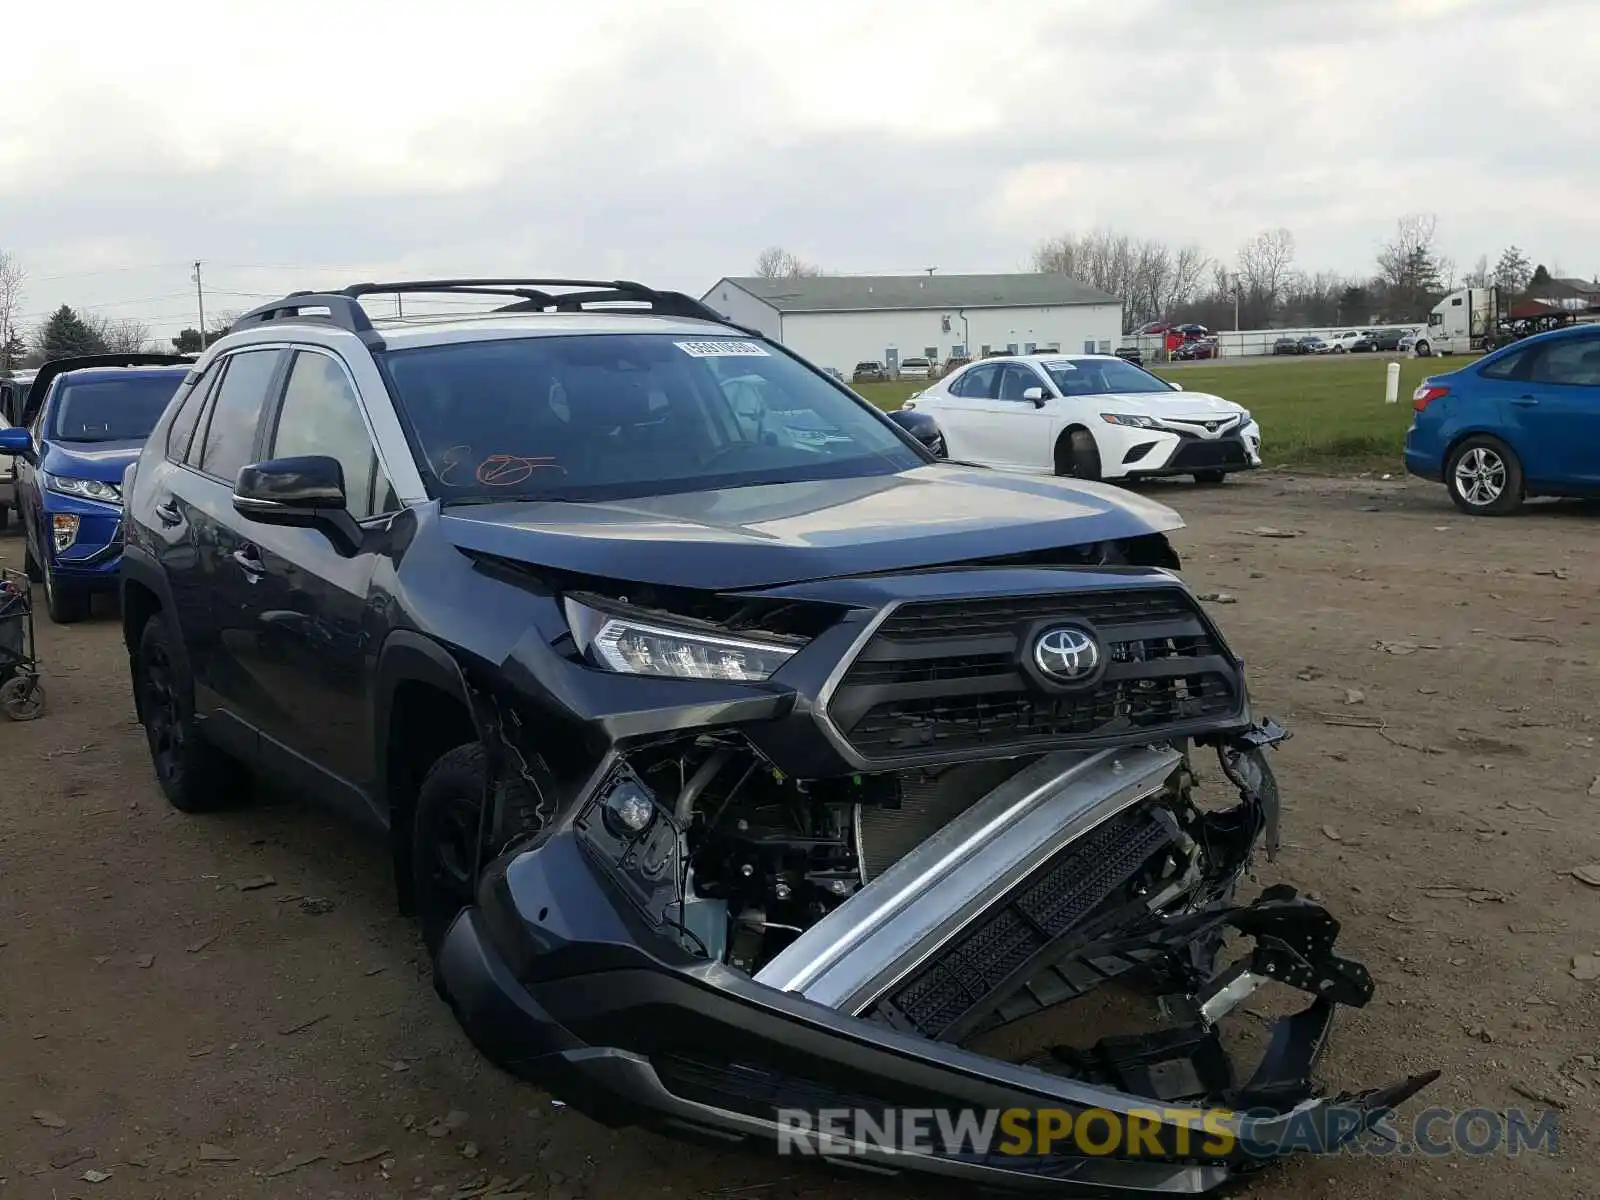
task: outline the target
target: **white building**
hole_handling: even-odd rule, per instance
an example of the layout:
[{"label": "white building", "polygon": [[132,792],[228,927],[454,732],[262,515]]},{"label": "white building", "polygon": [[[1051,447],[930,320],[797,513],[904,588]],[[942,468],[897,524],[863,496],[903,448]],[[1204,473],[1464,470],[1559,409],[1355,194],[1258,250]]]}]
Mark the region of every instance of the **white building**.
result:
[{"label": "white building", "polygon": [[857,361],[879,361],[892,369],[902,360],[919,356],[939,363],[952,356],[980,357],[992,351],[1023,353],[1042,351],[1111,353],[1122,334],[1122,304],[1116,297],[1056,272],[988,275],[826,276],[771,279],[755,277],[722,278],[701,300],[737,324],[759,330],[821,367],[835,367],[848,376]]}]

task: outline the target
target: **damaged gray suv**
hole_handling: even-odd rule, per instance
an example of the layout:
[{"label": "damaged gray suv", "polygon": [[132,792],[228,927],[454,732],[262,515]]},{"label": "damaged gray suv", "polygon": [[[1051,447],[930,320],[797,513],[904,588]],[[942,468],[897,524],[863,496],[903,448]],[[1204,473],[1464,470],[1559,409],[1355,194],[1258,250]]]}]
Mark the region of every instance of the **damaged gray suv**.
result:
[{"label": "damaged gray suv", "polygon": [[[836,379],[686,296],[621,281],[443,280],[295,294],[246,315],[196,363],[125,482],[124,618],[136,699],[162,788],[186,812],[216,804],[244,766],[285,774],[389,839],[402,904],[419,918],[440,995],[487,1058],[599,1120],[727,1143],[766,1143],[879,1173],[913,1172],[1052,1193],[1203,1194],[1292,1149],[1337,1148],[1432,1078],[1328,1097],[1312,1081],[1337,1006],[1368,1003],[1372,979],[1337,951],[1335,918],[1286,886],[1243,898],[1252,857],[1275,848],[1280,804],[1268,752],[1288,735],[1251,710],[1242,661],[1178,575],[1171,509],[1107,485],[998,472],[943,459]],[[1231,1058],[1220,1029],[1242,999],[1270,983],[1305,994],[1304,1008],[1275,1022],[1259,1063]],[[374,319],[361,302],[400,293],[482,297],[499,306],[489,314]],[[1144,1032],[1101,1033],[1094,1016],[1133,1017],[1138,993],[1163,1017]]]}]

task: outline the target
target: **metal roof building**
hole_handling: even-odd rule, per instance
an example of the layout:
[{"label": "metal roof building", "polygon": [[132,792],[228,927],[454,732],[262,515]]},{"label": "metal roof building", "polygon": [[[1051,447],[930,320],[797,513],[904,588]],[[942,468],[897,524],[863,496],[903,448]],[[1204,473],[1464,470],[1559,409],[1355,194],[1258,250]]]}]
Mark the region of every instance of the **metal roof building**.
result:
[{"label": "metal roof building", "polygon": [[942,361],[954,355],[980,356],[990,350],[1111,352],[1122,332],[1122,304],[1118,298],[1057,272],[970,275],[751,277],[723,277],[701,299],[739,324],[757,328],[821,366],[837,368],[848,374],[857,361],[881,361],[892,368],[909,357]]}]

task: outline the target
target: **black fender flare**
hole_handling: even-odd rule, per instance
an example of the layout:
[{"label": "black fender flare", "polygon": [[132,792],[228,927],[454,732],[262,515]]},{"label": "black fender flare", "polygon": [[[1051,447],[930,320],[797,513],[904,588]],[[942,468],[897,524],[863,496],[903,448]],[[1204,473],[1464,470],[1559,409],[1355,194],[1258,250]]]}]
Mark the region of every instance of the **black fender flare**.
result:
[{"label": "black fender flare", "polygon": [[396,820],[393,784],[390,773],[390,740],[395,697],[403,683],[422,682],[459,701],[468,713],[480,740],[486,732],[460,664],[437,642],[414,630],[400,629],[389,633],[379,651],[374,673],[374,777],[377,782],[375,798],[388,831],[398,907],[402,915],[415,915],[409,823]]},{"label": "black fender flare", "polygon": [[389,794],[388,766],[390,729],[395,697],[401,685],[408,682],[424,683],[459,701],[469,714],[480,741],[488,736],[482,712],[457,660],[439,643],[415,630],[401,629],[390,632],[379,651],[375,675],[374,749],[376,756],[374,777],[379,781],[379,795],[386,798]]}]

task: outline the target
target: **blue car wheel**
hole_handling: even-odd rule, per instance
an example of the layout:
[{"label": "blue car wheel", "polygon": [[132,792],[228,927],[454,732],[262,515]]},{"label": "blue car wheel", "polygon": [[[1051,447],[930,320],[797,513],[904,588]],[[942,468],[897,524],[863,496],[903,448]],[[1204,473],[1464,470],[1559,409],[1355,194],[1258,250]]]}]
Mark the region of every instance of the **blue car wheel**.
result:
[{"label": "blue car wheel", "polygon": [[1469,436],[1452,450],[1445,465],[1445,483],[1452,500],[1460,510],[1472,515],[1499,516],[1511,514],[1521,505],[1524,497],[1524,479],[1522,467],[1514,451],[1500,439],[1484,434]]},{"label": "blue car wheel", "polygon": [[68,584],[64,586],[59,582],[49,564],[45,563],[42,569],[47,610],[52,622],[56,624],[72,624],[88,618],[92,607],[92,598],[88,590]]}]

